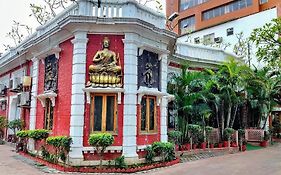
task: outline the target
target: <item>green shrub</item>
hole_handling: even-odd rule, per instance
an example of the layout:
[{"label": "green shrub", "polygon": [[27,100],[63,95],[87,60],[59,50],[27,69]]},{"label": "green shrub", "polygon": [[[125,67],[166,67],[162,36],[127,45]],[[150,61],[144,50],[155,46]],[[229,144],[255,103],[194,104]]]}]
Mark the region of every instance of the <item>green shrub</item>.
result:
[{"label": "green shrub", "polygon": [[[201,130],[201,126],[193,124],[189,124],[188,126],[188,130],[192,139],[192,142],[197,144],[199,141],[200,136],[201,138],[201,132],[202,134]],[[204,141],[204,138],[203,139]]]},{"label": "green shrub", "polygon": [[126,165],[124,156],[119,156],[121,157],[117,157],[115,160],[115,167],[120,168],[127,168],[127,163]]},{"label": "green shrub", "polygon": [[70,150],[70,146],[72,142],[72,138],[67,136],[51,136],[53,137],[49,137],[46,139],[46,143],[53,146],[55,149],[55,159],[56,163],[60,158],[63,162],[65,162],[68,154]]},{"label": "green shrub", "polygon": [[208,126],[207,125],[205,129],[206,133],[206,137],[208,142],[208,147],[209,145],[209,143],[212,142],[210,139],[211,134],[213,130],[213,127]]},{"label": "green shrub", "polygon": [[146,152],[145,159],[147,163],[152,163],[154,158],[155,158],[155,154],[156,155],[152,147],[153,146],[147,146],[145,150],[146,150]]},{"label": "green shrub", "polygon": [[8,122],[6,118],[7,117],[1,116],[0,117],[0,130],[1,130],[7,127]]},{"label": "green shrub", "polygon": [[[24,124],[23,120],[19,119],[14,119],[16,120],[13,120],[9,122],[8,123],[8,128],[9,128],[14,131],[17,129],[20,130],[23,128]],[[16,134],[15,131],[14,133]]]},{"label": "green shrub", "polygon": [[231,128],[225,128],[224,131],[224,137],[226,140],[227,141],[230,139],[235,130]]},{"label": "green shrub", "polygon": [[94,147],[97,151],[99,155],[100,159],[100,167],[102,164],[102,160],[104,152],[108,146],[112,145],[114,141],[114,137],[109,133],[98,133],[96,134],[91,134],[88,140],[89,144]]},{"label": "green shrub", "polygon": [[180,139],[182,135],[182,132],[180,131],[172,131],[168,132],[169,141],[170,140],[175,144],[179,144]]},{"label": "green shrub", "polygon": [[167,142],[154,142],[152,145],[152,149],[156,156],[161,156],[162,158],[163,163],[165,161],[169,161],[174,159],[175,158],[174,145],[173,143]]},{"label": "green shrub", "polygon": [[28,130],[24,130],[16,132],[16,136],[20,138],[27,138],[29,136],[29,132],[31,131]]},{"label": "green shrub", "polygon": [[46,139],[48,137],[49,133],[49,131],[44,129],[38,129],[34,130],[30,130],[28,135],[30,139],[31,138],[35,140],[39,140]]}]

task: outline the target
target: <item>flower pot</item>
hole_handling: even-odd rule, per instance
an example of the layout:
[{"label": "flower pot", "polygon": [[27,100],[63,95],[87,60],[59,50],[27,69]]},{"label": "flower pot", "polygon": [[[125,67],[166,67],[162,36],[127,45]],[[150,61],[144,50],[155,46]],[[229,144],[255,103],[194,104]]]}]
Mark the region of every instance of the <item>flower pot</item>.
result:
[{"label": "flower pot", "polygon": [[268,141],[263,141],[261,142],[260,143],[261,148],[262,147],[266,147],[268,145]]},{"label": "flower pot", "polygon": [[188,150],[188,152],[191,148],[191,146],[188,142],[188,144],[185,144],[185,150]]},{"label": "flower pot", "polygon": [[246,151],[246,145],[242,145],[242,151]]},{"label": "flower pot", "polygon": [[223,147],[228,147],[228,141],[223,141]]},{"label": "flower pot", "polygon": [[210,148],[214,148],[214,144],[210,144],[209,146]]},{"label": "flower pot", "polygon": [[237,144],[234,142],[232,142],[231,145],[231,147],[237,147]]},{"label": "flower pot", "polygon": [[193,144],[192,147],[193,149],[197,149],[197,144]]},{"label": "flower pot", "polygon": [[179,145],[175,145],[175,151],[179,151]]},{"label": "flower pot", "polygon": [[223,144],[222,143],[218,143],[218,148],[222,148]]},{"label": "flower pot", "polygon": [[201,149],[206,149],[206,142],[202,142],[204,143],[201,143]]}]

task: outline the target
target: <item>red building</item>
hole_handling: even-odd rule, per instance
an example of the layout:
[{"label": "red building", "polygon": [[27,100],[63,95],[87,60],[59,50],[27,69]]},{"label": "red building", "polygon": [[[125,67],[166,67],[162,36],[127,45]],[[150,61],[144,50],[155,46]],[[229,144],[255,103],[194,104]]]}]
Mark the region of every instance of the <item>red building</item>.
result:
[{"label": "red building", "polygon": [[[88,141],[90,133],[109,132],[114,135],[114,144],[107,148],[105,159],[113,159],[123,154],[128,163],[134,163],[143,161],[144,149],[156,141],[167,141],[167,123],[169,123],[167,111],[168,103],[172,96],[167,93],[168,73],[180,71],[180,64],[187,60],[193,63],[197,62],[202,66],[214,66],[229,56],[223,51],[204,48],[198,48],[182,44],[178,45],[177,53],[173,53],[176,35],[165,29],[165,16],[152,10],[145,8],[134,1],[121,2],[113,0],[102,4],[102,8],[98,8],[92,3],[86,0],[80,0],[72,5],[56,17],[44,25],[37,28],[36,32],[15,48],[0,57],[0,81],[2,94],[0,98],[1,104],[0,115],[6,116],[9,121],[16,119],[23,119],[25,123],[25,129],[49,129],[52,136],[70,136],[73,140],[69,157],[69,165],[93,165],[98,164],[97,155],[93,147],[89,146]],[[29,139],[28,150],[38,152],[41,144]],[[200,54],[197,58],[195,54],[185,53],[187,49],[199,49]],[[6,130],[6,140],[13,134],[12,130]],[[168,58],[169,54],[174,56]]]}]

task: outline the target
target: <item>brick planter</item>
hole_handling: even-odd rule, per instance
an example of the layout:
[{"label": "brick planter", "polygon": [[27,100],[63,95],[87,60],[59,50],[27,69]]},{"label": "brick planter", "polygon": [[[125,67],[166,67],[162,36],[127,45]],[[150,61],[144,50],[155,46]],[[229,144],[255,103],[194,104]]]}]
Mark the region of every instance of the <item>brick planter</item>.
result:
[{"label": "brick planter", "polygon": [[21,155],[28,158],[45,165],[51,168],[64,172],[71,172],[90,173],[134,173],[136,172],[149,170],[151,169],[163,167],[170,166],[174,165],[180,162],[180,158],[179,160],[178,158],[169,162],[157,162],[152,164],[139,167],[126,168],[126,169],[115,168],[107,167],[102,168],[84,167],[86,166],[80,167],[65,166],[58,164],[56,164],[48,162],[47,161],[37,157],[34,157],[26,153],[20,152],[20,156]]}]

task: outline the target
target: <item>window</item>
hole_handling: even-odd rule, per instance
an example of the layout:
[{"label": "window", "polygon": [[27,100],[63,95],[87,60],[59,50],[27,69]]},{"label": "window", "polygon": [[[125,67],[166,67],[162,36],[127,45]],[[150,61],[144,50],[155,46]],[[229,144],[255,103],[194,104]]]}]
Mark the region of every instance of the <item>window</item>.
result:
[{"label": "window", "polygon": [[234,31],[233,26],[232,28],[228,28],[227,31],[227,36],[233,35],[234,33]]},{"label": "window", "polygon": [[183,34],[194,31],[195,29],[195,16],[193,16],[195,15],[191,16],[181,20],[180,23],[181,34]]},{"label": "window", "polygon": [[214,18],[218,16],[221,16],[228,13],[232,12],[248,7],[252,5],[252,0],[236,0],[238,1],[234,1],[222,6],[218,7],[202,12],[203,20],[208,20]]},{"label": "window", "polygon": [[182,11],[193,7],[199,5],[208,1],[210,0],[180,0],[180,10]]},{"label": "window", "polygon": [[260,0],[260,4],[263,4],[268,2],[268,0]]},{"label": "window", "polygon": [[91,97],[91,109],[90,124],[91,132],[116,132],[117,124],[117,107],[116,94],[93,94]]},{"label": "window", "polygon": [[201,38],[197,37],[195,38],[194,39],[194,43],[196,44],[200,44],[200,39]]},{"label": "window", "polygon": [[213,33],[206,35],[203,36],[203,43],[204,45],[208,45],[214,43],[215,34]]},{"label": "window", "polygon": [[51,100],[48,97],[45,102],[45,118],[44,125],[44,129],[51,130],[53,129],[53,108]]},{"label": "window", "polygon": [[156,122],[157,124],[156,117],[157,112],[156,109],[156,97],[148,96],[143,96],[141,102],[141,109],[140,124],[140,128],[141,132],[155,132],[156,130]]}]

